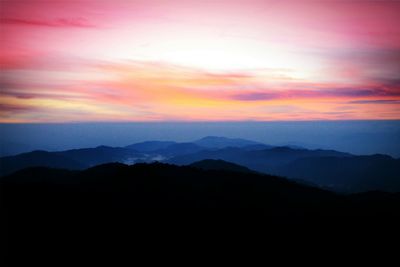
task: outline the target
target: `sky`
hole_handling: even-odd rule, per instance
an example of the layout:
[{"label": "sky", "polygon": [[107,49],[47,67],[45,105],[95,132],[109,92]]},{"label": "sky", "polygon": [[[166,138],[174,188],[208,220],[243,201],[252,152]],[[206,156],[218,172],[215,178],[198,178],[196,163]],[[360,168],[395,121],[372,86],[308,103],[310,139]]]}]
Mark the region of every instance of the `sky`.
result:
[{"label": "sky", "polygon": [[400,1],[351,1],[228,0],[214,1],[188,0],[96,1],[92,0],[56,1],[18,0],[8,1],[0,0],[0,89],[0,123],[127,122],[192,121],[265,121],[351,120],[400,120],[400,15]]}]

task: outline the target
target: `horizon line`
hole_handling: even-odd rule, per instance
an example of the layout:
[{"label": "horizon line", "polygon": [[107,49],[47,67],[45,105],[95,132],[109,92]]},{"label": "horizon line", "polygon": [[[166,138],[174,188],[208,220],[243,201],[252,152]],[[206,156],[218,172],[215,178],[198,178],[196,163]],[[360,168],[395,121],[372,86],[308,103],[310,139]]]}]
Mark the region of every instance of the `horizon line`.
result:
[{"label": "horizon line", "polygon": [[43,124],[96,124],[96,123],[101,124],[105,123],[110,124],[118,124],[141,123],[145,124],[160,123],[213,123],[263,123],[286,122],[363,122],[394,121],[400,121],[400,117],[399,119],[319,119],[311,120],[313,119],[285,120],[195,120],[191,121],[179,120],[163,120],[141,121],[87,121],[75,121],[59,122],[55,121],[49,122],[0,122],[0,125],[15,125],[30,124],[34,125]]}]

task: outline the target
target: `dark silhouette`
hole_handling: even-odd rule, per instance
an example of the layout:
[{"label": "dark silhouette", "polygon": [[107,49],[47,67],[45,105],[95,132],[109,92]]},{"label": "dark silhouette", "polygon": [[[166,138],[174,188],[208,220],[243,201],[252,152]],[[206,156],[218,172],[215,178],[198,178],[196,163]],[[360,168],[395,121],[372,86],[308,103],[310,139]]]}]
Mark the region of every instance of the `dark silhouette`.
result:
[{"label": "dark silhouette", "polygon": [[38,166],[43,166],[55,168],[76,169],[82,169],[88,166],[83,164],[72,159],[66,157],[60,154],[56,154],[52,152],[42,151],[32,151],[34,152],[25,153],[13,156],[4,157],[0,158],[0,175],[7,175],[24,168]]},{"label": "dark silhouette", "polygon": [[400,159],[395,159],[386,155],[357,156],[345,153],[329,150],[318,150],[296,149],[285,147],[276,147],[276,148],[260,150],[247,150],[239,148],[226,148],[218,150],[205,150],[195,153],[171,158],[167,162],[179,165],[187,165],[197,161],[208,159],[220,159],[244,166],[250,169],[263,173],[267,173],[286,177],[296,180],[301,180],[331,190],[348,193],[353,192],[360,192],[374,190],[379,190],[393,192],[400,192]]},{"label": "dark silhouette", "polygon": [[213,160],[207,159],[201,161],[195,162],[189,165],[189,166],[205,170],[217,170],[238,172],[247,173],[257,173],[245,167],[225,161],[221,160]]},{"label": "dark silhouette", "polygon": [[362,192],[376,190],[391,192],[400,192],[400,159],[394,159],[389,156],[383,155],[372,155],[368,156],[338,157],[317,157],[301,158],[287,164],[277,169],[276,173],[283,176],[301,179],[305,181],[324,186],[325,188],[337,191],[346,192]]},{"label": "dark silhouette", "polygon": [[279,177],[256,173],[244,167],[222,161],[206,160],[182,167],[160,163],[127,165],[119,163],[112,163],[98,166],[81,171],[76,171],[38,167],[25,169],[0,179],[2,227],[6,232],[8,260],[13,261],[17,260],[31,262],[34,257],[47,258],[52,255],[63,262],[73,256],[72,251],[80,250],[87,257],[94,255],[91,259],[101,261],[100,254],[119,253],[138,240],[138,235],[144,235],[141,240],[148,240],[151,233],[165,233],[177,228],[192,227],[191,231],[199,231],[205,227],[216,227],[216,223],[222,223],[224,229],[229,226],[236,225],[232,233],[254,229],[256,222],[259,228],[269,232],[269,241],[272,234],[303,232],[307,226],[315,232],[332,231],[345,221],[346,229],[352,222],[358,227],[379,219],[386,229],[400,213],[400,194],[374,192],[352,195],[341,195],[328,191],[304,185]]}]

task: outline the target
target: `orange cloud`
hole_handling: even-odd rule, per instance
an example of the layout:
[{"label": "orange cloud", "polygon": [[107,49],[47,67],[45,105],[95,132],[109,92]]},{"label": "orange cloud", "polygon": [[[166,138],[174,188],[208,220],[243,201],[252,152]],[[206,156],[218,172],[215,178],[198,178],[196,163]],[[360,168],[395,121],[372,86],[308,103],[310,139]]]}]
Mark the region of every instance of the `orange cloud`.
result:
[{"label": "orange cloud", "polygon": [[[142,121],[175,120],[189,121],[248,120],[298,120],[321,119],[391,119],[400,117],[399,105],[400,93],[396,86],[381,85],[377,86],[351,87],[340,84],[327,84],[280,80],[274,75],[264,77],[257,72],[236,72],[214,73],[191,68],[159,63],[131,62],[96,64],[86,67],[96,75],[85,75],[81,77],[95,77],[91,79],[75,81],[69,85],[42,84],[40,88],[27,88],[26,81],[18,87],[18,80],[3,84],[8,88],[0,97],[2,122],[19,121],[31,122],[40,121],[99,121],[103,120],[120,121]],[[46,71],[46,75],[53,74]]]}]

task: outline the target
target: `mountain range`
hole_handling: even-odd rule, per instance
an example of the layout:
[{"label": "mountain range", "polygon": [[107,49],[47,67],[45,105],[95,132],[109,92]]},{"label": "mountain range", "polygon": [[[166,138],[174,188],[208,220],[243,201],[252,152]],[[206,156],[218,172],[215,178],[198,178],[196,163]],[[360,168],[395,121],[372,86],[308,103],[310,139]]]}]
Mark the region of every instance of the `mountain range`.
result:
[{"label": "mountain range", "polygon": [[[102,262],[99,253],[121,252],[129,244],[147,239],[154,246],[154,238],[163,233],[171,233],[166,242],[170,245],[171,240],[176,240],[177,229],[186,235],[191,232],[220,234],[221,229],[226,229],[227,234],[236,239],[240,230],[247,235],[251,231],[256,236],[265,231],[269,242],[276,234],[276,239],[287,243],[287,237],[304,232],[304,238],[310,238],[311,232],[326,239],[328,234],[354,235],[353,229],[370,234],[372,228],[381,234],[384,228],[391,234],[399,228],[396,218],[400,215],[400,193],[374,192],[351,194],[339,194],[276,176],[258,173],[242,166],[220,160],[204,160],[185,167],[162,163],[137,163],[133,165],[118,163],[108,163],[82,170],[72,170],[37,167],[26,168],[0,178],[0,199],[1,229],[6,231],[5,237],[0,240],[7,243],[9,261],[18,266],[16,259],[30,261],[37,255],[45,256],[52,255],[64,260],[77,250],[87,253]],[[21,254],[29,257],[18,258]]]},{"label": "mountain range", "polygon": [[37,166],[77,170],[81,170],[105,163],[116,162],[127,164],[158,162],[163,162],[182,166],[205,160],[221,160],[239,165],[250,170],[261,173],[282,176],[330,190],[342,192],[361,192],[373,190],[396,192],[400,191],[400,160],[384,155],[355,155],[338,151],[317,149],[313,150],[297,147],[282,146],[278,147],[249,140],[241,139],[234,139],[222,137],[210,136],[191,142],[180,143],[169,141],[148,141],[134,144],[123,147],[115,147],[101,146],[93,148],[85,148],[54,152],[36,151],[0,158],[0,175],[7,175],[24,168]]},{"label": "mountain range", "polygon": [[392,207],[400,204],[400,193],[371,192],[359,194],[344,195],[307,185],[281,177],[258,173],[244,167],[221,160],[204,160],[185,167],[162,163],[139,163],[132,165],[117,163],[109,163],[78,171],[40,167],[27,168],[0,178],[0,186],[3,193],[1,197],[9,211],[19,211],[11,215],[17,217],[26,212],[36,211],[47,215],[61,211],[67,207],[77,216],[86,212],[105,213],[117,210],[136,211],[135,214],[125,216],[137,218],[138,214],[152,210],[175,212],[181,210],[187,212],[203,212],[207,213],[217,210],[241,212],[251,210],[262,216],[321,216],[344,215],[348,216],[383,215],[387,216],[400,215],[400,210]]}]

